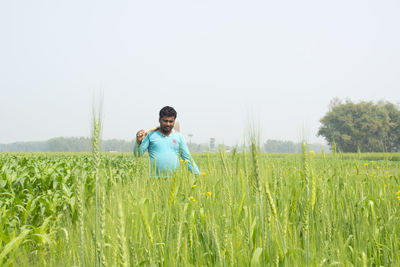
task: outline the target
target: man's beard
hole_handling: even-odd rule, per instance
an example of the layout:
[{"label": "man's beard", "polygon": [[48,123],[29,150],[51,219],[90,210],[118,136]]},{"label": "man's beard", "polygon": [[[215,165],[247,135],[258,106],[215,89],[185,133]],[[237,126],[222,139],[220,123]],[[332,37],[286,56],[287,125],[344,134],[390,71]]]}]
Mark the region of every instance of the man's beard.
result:
[{"label": "man's beard", "polygon": [[165,134],[167,134],[171,133],[173,127],[172,127],[164,126],[166,127],[161,127],[161,131]]}]

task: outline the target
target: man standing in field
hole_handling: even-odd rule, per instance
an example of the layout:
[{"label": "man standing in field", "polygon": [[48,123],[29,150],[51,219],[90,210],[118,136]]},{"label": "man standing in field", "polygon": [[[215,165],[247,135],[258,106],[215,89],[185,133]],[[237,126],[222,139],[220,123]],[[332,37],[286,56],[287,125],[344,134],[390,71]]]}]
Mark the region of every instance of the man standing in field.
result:
[{"label": "man standing in field", "polygon": [[198,168],[191,156],[189,150],[183,137],[181,134],[173,130],[177,114],[174,108],[167,106],[161,109],[159,113],[159,120],[160,126],[145,132],[143,129],[137,132],[136,137],[136,143],[133,151],[135,156],[141,156],[148,150],[151,162],[152,172],[157,177],[164,177],[168,176],[178,168],[180,162],[179,155],[186,164],[187,164],[190,171],[197,175],[200,173]]}]

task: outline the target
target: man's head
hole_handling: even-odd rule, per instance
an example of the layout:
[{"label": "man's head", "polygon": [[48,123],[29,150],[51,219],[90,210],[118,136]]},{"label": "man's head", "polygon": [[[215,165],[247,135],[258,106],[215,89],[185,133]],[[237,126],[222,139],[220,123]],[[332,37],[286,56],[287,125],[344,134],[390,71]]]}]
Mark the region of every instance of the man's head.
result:
[{"label": "man's head", "polygon": [[174,117],[175,120],[177,116],[177,113],[174,108],[169,106],[166,106],[162,108],[159,113],[159,119],[161,119],[163,117]]},{"label": "man's head", "polygon": [[173,108],[169,106],[165,106],[160,110],[159,115],[160,129],[163,134],[168,135],[170,134],[174,126],[176,117],[177,117],[177,113],[174,108]]}]

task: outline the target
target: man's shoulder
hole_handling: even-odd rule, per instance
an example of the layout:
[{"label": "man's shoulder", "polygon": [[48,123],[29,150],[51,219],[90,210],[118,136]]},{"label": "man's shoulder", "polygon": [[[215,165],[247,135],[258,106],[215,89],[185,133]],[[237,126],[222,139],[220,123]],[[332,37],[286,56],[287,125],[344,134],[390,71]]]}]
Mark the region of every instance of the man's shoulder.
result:
[{"label": "man's shoulder", "polygon": [[183,140],[184,139],[182,134],[178,132],[174,131],[172,132],[173,136],[174,138],[175,136],[175,138]]},{"label": "man's shoulder", "polygon": [[148,133],[146,137],[150,138],[149,139],[149,141],[153,141],[159,139],[160,135],[159,137],[158,131],[152,131]]}]

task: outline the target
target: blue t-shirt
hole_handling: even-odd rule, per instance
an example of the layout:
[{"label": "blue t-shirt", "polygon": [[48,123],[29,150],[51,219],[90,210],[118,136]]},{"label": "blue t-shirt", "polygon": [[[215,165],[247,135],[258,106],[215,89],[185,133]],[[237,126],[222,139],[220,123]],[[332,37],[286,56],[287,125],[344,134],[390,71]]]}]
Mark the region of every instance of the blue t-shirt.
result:
[{"label": "blue t-shirt", "polygon": [[190,171],[197,175],[200,173],[198,168],[191,156],[189,150],[183,137],[180,133],[178,133],[173,130],[169,136],[164,136],[159,130],[148,133],[139,146],[135,143],[133,154],[139,156],[143,155],[148,150],[151,162],[152,172],[154,175],[154,168],[156,172],[154,176],[168,176],[178,168],[180,162],[179,155],[186,163]]}]

